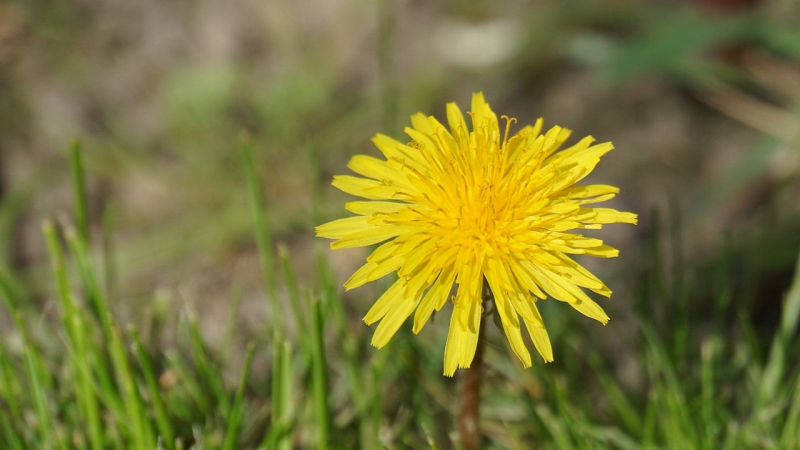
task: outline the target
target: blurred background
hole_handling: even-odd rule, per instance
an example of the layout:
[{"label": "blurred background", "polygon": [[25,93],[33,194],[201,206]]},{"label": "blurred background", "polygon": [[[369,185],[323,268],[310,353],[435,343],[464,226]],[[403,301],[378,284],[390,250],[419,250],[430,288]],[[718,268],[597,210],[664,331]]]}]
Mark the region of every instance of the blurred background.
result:
[{"label": "blurred background", "polygon": [[[16,285],[46,318],[57,314],[40,222],[71,212],[70,143],[77,138],[83,144],[93,241],[97,248],[112,248],[106,282],[112,308],[123,323],[149,327],[154,310],[164,315],[167,330],[175,327],[187,304],[196,313],[206,343],[218,349],[225,333],[224,318],[236,303],[230,379],[234,380],[248,339],[269,340],[270,309],[264,291],[239,143],[250,142],[276,246],[285,252],[303,291],[318,285],[317,253],[328,259],[334,283],[340,286],[367,256],[361,248],[332,253],[313,237],[313,225],[344,216],[347,195],[329,187],[333,174],[347,173],[346,163],[353,154],[379,154],[368,140],[378,131],[401,139],[409,115],[418,111],[444,118],[445,102],[456,101],[467,111],[471,92],[483,91],[495,111],[531,124],[537,117],[574,130],[573,140],[589,134],[615,145],[589,180],[622,187],[612,207],[640,214],[640,226],[611,225],[601,237],[622,252],[612,261],[581,260],[616,293],[602,304],[613,320],[604,328],[552,301],[541,306],[553,336],[560,336],[554,365],[536,364],[519,386],[501,388],[510,406],[499,403],[486,414],[497,424],[526,420],[511,399],[522,390],[540,400],[548,384],[532,382],[542,371],[553,370],[591,390],[600,390],[586,353],[594,354],[625,391],[645,402],[649,379],[638,349],[643,340],[636,323],[647,317],[658,334],[677,340],[677,356],[699,355],[698,341],[713,328],[714,311],[721,311],[724,335],[740,336],[746,328],[752,347],[766,352],[779,323],[783,296],[791,282],[800,243],[800,2],[791,0],[591,1],[464,1],[287,0],[71,1],[27,0],[0,4],[0,264],[20,281]],[[394,348],[378,352],[366,346],[371,330],[359,321],[386,283],[341,294],[347,323],[359,339],[365,367]],[[436,320],[418,340],[400,336],[424,362],[422,373],[439,379],[447,320]],[[346,425],[347,397],[336,389],[342,352],[333,336],[328,343],[333,408]],[[493,331],[488,364],[512,365],[498,330]],[[404,407],[401,393],[385,397],[385,422],[394,424]],[[446,388],[437,408],[450,404],[455,391],[451,380],[431,381]],[[255,357],[255,367],[264,374],[271,365],[268,351]],[[167,332],[147,345],[169,347],[175,334]],[[279,297],[289,310],[287,284],[278,282]],[[614,421],[598,413],[592,420]],[[673,338],[678,323],[683,337]]]}]

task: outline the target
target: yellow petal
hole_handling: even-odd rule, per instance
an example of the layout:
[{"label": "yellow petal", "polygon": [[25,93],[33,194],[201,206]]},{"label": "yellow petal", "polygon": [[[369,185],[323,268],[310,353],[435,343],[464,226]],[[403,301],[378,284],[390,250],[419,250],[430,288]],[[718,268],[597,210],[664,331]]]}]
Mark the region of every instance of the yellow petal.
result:
[{"label": "yellow petal", "polygon": [[388,160],[392,160],[408,164],[416,170],[421,172],[425,171],[425,160],[420,156],[419,151],[385,135],[378,134],[371,139],[374,144]]},{"label": "yellow petal", "polygon": [[582,199],[620,193],[618,187],[607,185],[586,185],[584,186],[574,186],[569,192],[569,197],[573,199]]},{"label": "yellow petal", "polygon": [[448,124],[452,135],[458,142],[460,136],[466,136],[469,131],[466,123],[459,107],[453,101],[447,104],[446,108]]},{"label": "yellow petal", "polygon": [[538,284],[531,275],[529,271],[522,262],[511,264],[511,267],[517,280],[520,284],[522,286],[531,292],[536,296],[543,299],[547,297],[541,290]]},{"label": "yellow petal", "polygon": [[491,264],[486,277],[493,292],[495,304],[499,313],[505,334],[513,351],[520,359],[524,367],[531,367],[531,356],[522,339],[521,330],[521,325],[518,316],[518,314],[508,298],[505,291],[498,285],[496,270],[492,270]]},{"label": "yellow petal", "polygon": [[434,309],[439,310],[444,304],[448,297],[455,279],[455,268],[451,265],[442,270],[435,282],[425,295],[416,311],[414,320],[413,333],[418,334],[427,322]]},{"label": "yellow petal", "polygon": [[[359,232],[354,232],[343,236],[338,240],[331,243],[331,249],[349,248],[372,245],[403,234],[418,231],[419,227],[415,225],[394,225],[392,226],[386,226],[367,228]],[[357,216],[360,217],[367,217],[365,216]]]},{"label": "yellow petal", "polygon": [[580,288],[562,277],[546,270],[537,267],[534,271],[540,281],[547,292],[555,299],[569,303],[575,309],[588,317],[592,318],[604,324],[608,322],[609,318],[599,305],[588,297]]},{"label": "yellow petal", "polygon": [[388,214],[395,213],[410,207],[409,203],[378,201],[356,201],[346,203],[345,208],[349,211],[359,215]]},{"label": "yellow petal", "polygon": [[603,143],[590,147],[587,149],[565,157],[558,154],[551,156],[544,164],[552,163],[560,172],[570,175],[560,179],[553,184],[553,193],[559,192],[580,181],[593,171],[602,156],[615,148],[611,143]]},{"label": "yellow petal", "polygon": [[[535,347],[539,353],[543,358],[545,362],[553,362],[553,352],[549,336],[543,324],[543,321],[541,325],[535,322],[526,321],[525,323]],[[533,307],[535,314],[541,317],[535,305]]]},{"label": "yellow petal", "polygon": [[411,116],[411,122],[414,129],[426,135],[432,135],[434,130],[428,118],[425,114],[417,113]]},{"label": "yellow petal", "polygon": [[[472,361],[476,350],[479,335],[478,332],[480,325],[480,310],[457,306],[453,308],[447,340],[445,348],[444,367],[444,375],[449,376],[453,376],[457,368],[466,368],[470,367]],[[467,328],[460,325],[465,322],[469,322],[472,326]]]},{"label": "yellow petal", "polygon": [[407,291],[400,297],[403,299],[395,303],[381,321],[373,335],[371,345],[380,348],[386,345],[403,323],[410,315],[419,302],[419,296],[410,293]]},{"label": "yellow petal", "polygon": [[[542,143],[542,150],[544,154],[543,156],[547,157],[551,155],[563,145],[570,136],[572,130],[558,126],[553,126],[544,136],[544,140]],[[586,139],[593,139],[589,137],[581,141],[577,146],[582,145]],[[561,157],[562,152],[557,156]]]},{"label": "yellow petal", "polygon": [[379,263],[369,262],[357,270],[344,285],[346,290],[350,290],[358,287],[366,283],[376,280],[397,270],[401,267],[403,260],[403,255],[397,255]]},{"label": "yellow petal", "polygon": [[395,168],[385,161],[370,156],[362,155],[357,155],[352,157],[347,167],[359,174],[379,181],[383,184],[390,184],[396,188],[404,190],[408,192],[416,192],[416,190],[403,173]]},{"label": "yellow petal", "polygon": [[471,110],[473,125],[473,131],[484,135],[490,138],[494,138],[499,137],[499,128],[496,114],[492,111],[489,105],[486,101],[482,92],[473,94]]},{"label": "yellow petal", "polygon": [[602,245],[604,246],[593,248],[587,249],[583,249],[583,253],[592,256],[600,257],[605,258],[611,258],[619,256],[619,251],[612,247],[606,245]]},{"label": "yellow petal", "polygon": [[379,181],[361,178],[348,175],[338,175],[333,178],[332,185],[343,192],[356,196],[374,200],[395,198],[397,192],[397,188],[384,185]]},{"label": "yellow petal", "polygon": [[620,223],[637,224],[638,215],[628,212],[622,212],[608,208],[582,208],[579,213],[577,220],[584,222],[607,224],[616,223]]},{"label": "yellow petal", "polygon": [[363,216],[355,216],[346,218],[338,219],[316,227],[316,236],[333,239],[338,239],[350,234],[364,232],[376,228],[375,226],[367,223],[368,218]]},{"label": "yellow petal", "polygon": [[370,325],[383,318],[390,310],[393,306],[402,300],[402,295],[404,291],[404,280],[400,279],[395,282],[391,287],[384,292],[370,309],[364,318],[363,317],[364,322]]}]

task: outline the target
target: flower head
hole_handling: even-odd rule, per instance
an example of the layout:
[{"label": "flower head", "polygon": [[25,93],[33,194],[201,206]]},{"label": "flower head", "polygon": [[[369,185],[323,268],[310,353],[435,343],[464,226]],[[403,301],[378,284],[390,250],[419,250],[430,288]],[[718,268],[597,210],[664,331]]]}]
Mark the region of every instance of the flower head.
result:
[{"label": "flower head", "polygon": [[[514,119],[505,117],[504,130],[481,93],[472,95],[471,130],[456,103],[446,105],[449,130],[433,117],[419,113],[411,117],[412,127],[404,130],[412,140],[407,145],[379,133],[372,140],[387,160],[361,155],[354,156],[347,167],[365,178],[344,175],[334,177],[333,185],[344,192],[369,200],[346,203],[346,209],[356,215],[317,226],[317,236],[334,239],[332,249],[366,246],[383,242],[344,285],[349,290],[397,271],[399,278],[375,303],[363,319],[368,325],[380,321],[372,340],[374,347],[384,347],[411,313],[415,313],[413,331],[418,334],[434,311],[440,310],[450,298],[454,304],[444,356],[444,374],[452,377],[457,367],[469,367],[475,353],[481,321],[483,279],[487,281],[510,346],[526,368],[531,365],[531,357],[522,337],[523,322],[539,354],[548,362],[553,359],[550,341],[536,301],[550,297],[565,302],[585,315],[605,324],[609,319],[601,307],[584,292],[584,288],[609,298],[611,292],[606,285],[571,258],[574,253],[606,258],[618,256],[618,251],[598,239],[580,235],[573,230],[601,228],[603,224],[618,222],[636,224],[636,214],[586,206],[613,198],[619,189],[608,185],[575,185],[592,171],[602,156],[613,148],[611,143],[594,144],[590,136],[564,150],[556,152],[568,138],[571,131],[557,126],[542,134],[542,119],[508,137]],[[451,299],[453,285],[458,287]]]}]

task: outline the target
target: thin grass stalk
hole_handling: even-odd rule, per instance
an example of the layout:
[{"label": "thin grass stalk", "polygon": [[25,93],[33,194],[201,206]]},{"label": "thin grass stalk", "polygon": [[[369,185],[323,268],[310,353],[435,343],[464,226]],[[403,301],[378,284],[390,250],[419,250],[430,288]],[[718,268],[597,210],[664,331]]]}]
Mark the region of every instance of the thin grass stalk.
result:
[{"label": "thin grass stalk", "polygon": [[[687,400],[678,375],[672,362],[668,351],[664,344],[659,338],[656,331],[649,322],[641,322],[641,328],[650,352],[650,363],[646,365],[652,370],[651,378],[657,381],[657,398],[666,413],[660,425],[667,429],[671,428],[677,431],[668,434],[669,438],[678,439],[680,443],[679,447],[695,447],[698,440],[697,432]],[[666,427],[667,423],[670,423],[670,427]]]},{"label": "thin grass stalk", "polygon": [[281,314],[282,308],[280,308],[274,271],[274,258],[272,233],[266,210],[266,204],[254,166],[249,143],[243,142],[240,146],[240,150],[250,194],[251,213],[253,217],[258,251],[266,291],[269,297],[273,326],[277,330],[283,330]]},{"label": "thin grass stalk", "polygon": [[97,450],[101,449],[103,445],[100,416],[97,400],[94,394],[91,372],[93,365],[87,346],[86,328],[81,318],[81,312],[77,307],[72,296],[62,249],[54,225],[49,221],[44,221],[43,230],[51,260],[54,275],[57,282],[58,294],[63,310],[63,315],[62,319],[68,336],[67,343],[73,350],[69,360],[73,372],[77,378],[75,392],[78,403],[78,407],[89,431],[89,438],[93,449]]},{"label": "thin grass stalk", "polygon": [[375,383],[376,377],[363,376],[361,370],[361,361],[358,349],[359,342],[353,333],[348,332],[344,311],[338,297],[337,289],[330,272],[330,268],[325,253],[317,249],[317,278],[322,290],[323,300],[327,306],[327,316],[332,319],[335,329],[335,333],[340,341],[344,356],[348,386],[353,404],[357,407],[362,448],[368,450],[381,447],[378,437],[378,427],[382,414],[381,410],[376,392]]},{"label": "thin grass stalk", "polygon": [[234,353],[233,348],[239,314],[241,310],[241,304],[243,299],[241,283],[234,279],[231,289],[230,298],[228,304],[227,313],[225,318],[220,348],[222,349],[221,355],[223,364],[225,364],[230,360],[230,355]]},{"label": "thin grass stalk", "polygon": [[192,351],[192,355],[196,370],[197,376],[204,380],[211,389],[218,403],[217,407],[223,416],[227,416],[230,412],[231,403],[219,372],[212,364],[206,351],[206,347],[199,330],[197,320],[194,313],[190,313],[189,332]]},{"label": "thin grass stalk", "polygon": [[158,385],[152,363],[140,340],[138,333],[132,330],[132,337],[136,354],[143,372],[145,381],[150,397],[152,401],[156,419],[156,424],[163,443],[165,443],[167,450],[175,450],[175,434],[162,395],[162,391]]},{"label": "thin grass stalk", "polygon": [[330,420],[328,406],[328,391],[327,368],[324,345],[324,327],[320,301],[312,301],[312,371],[313,393],[313,402],[318,434],[317,438],[318,440],[317,447],[321,450],[328,450],[330,441]]},{"label": "thin grass stalk", "polygon": [[573,442],[562,421],[558,420],[550,409],[544,403],[540,403],[533,408],[547,430],[553,438],[556,444],[555,448],[562,450],[570,450],[574,448]]},{"label": "thin grass stalk", "polygon": [[84,174],[84,169],[82,157],[82,148],[80,143],[77,139],[72,142],[70,156],[72,174],[74,198],[74,213],[79,235],[84,242],[89,242],[89,221],[87,195],[86,190]]},{"label": "thin grass stalk", "polygon": [[63,309],[63,320],[65,328],[68,333],[70,340],[74,340],[74,332],[72,323],[69,319],[75,315],[75,307],[70,291],[69,281],[67,276],[62,248],[56,232],[54,224],[49,220],[45,220],[42,225],[42,230],[44,234],[50,258],[54,276],[56,280],[58,295],[60,301]]},{"label": "thin grass stalk", "polygon": [[[65,224],[65,237],[73,256],[78,264],[87,297],[94,313],[101,324],[105,341],[112,340],[110,310],[96,280],[91,266],[88,248],[90,244],[89,218],[87,194],[81,144],[78,140],[74,140],[71,149],[71,160],[74,208],[74,213],[77,230]],[[79,358],[77,366],[81,387],[81,393],[79,397],[85,405],[92,448],[98,450],[103,447],[102,428],[97,399],[94,392],[93,372],[97,373],[108,403],[119,412],[119,399],[113,393],[117,391],[113,388],[103,363],[104,353],[92,342],[87,342],[83,314],[76,307],[74,321],[76,354]],[[106,232],[104,222],[104,238]]]},{"label": "thin grass stalk", "polygon": [[10,280],[4,272],[0,269],[0,296],[3,300],[8,310],[15,325],[22,334],[26,333],[26,326],[21,314],[17,314],[19,307],[15,300],[15,296],[11,286]]},{"label": "thin grass stalk", "polygon": [[120,332],[116,326],[112,326],[110,349],[118,382],[121,388],[123,395],[126,417],[118,417],[121,423],[129,423],[130,437],[135,444],[134,448],[144,450],[155,448],[155,440],[146,417],[136,383],[129,364]]},{"label": "thin grass stalk", "polygon": [[[797,330],[798,322],[800,319],[800,255],[795,270],[793,281],[786,298],[781,325],[781,339],[784,340],[784,346],[788,342]],[[800,371],[795,370],[797,379],[793,397],[782,432],[781,441],[785,444],[785,448],[797,448],[800,443],[800,439],[797,432],[800,427]]]},{"label": "thin grass stalk", "polygon": [[294,271],[292,267],[288,251],[285,247],[280,246],[278,250],[280,263],[284,278],[285,283],[293,313],[295,317],[295,322],[297,329],[297,335],[302,336],[307,327],[306,322],[306,314],[302,307],[298,290],[298,286]]},{"label": "thin grass stalk", "polygon": [[[79,270],[86,294],[90,302],[91,309],[101,326],[103,338],[103,342],[114,342],[114,335],[111,312],[105,295],[98,283],[91,264],[86,241],[69,225],[65,225],[65,233],[66,241]],[[97,377],[103,401],[121,418],[125,409],[124,402],[107,369],[105,358],[104,345],[91,345],[85,349],[89,358],[95,362],[91,365],[81,364],[87,367],[97,367],[93,372]],[[102,427],[98,422],[98,428]]]},{"label": "thin grass stalk", "polygon": [[30,382],[30,387],[39,426],[39,433],[42,441],[40,447],[43,448],[51,448],[56,447],[63,450],[67,448],[62,436],[55,427],[57,420],[53,411],[49,406],[45,390],[47,373],[44,369],[40,356],[29,335],[24,332],[24,338],[25,344],[23,350],[23,354],[25,355],[26,365]]},{"label": "thin grass stalk", "polygon": [[793,390],[794,394],[790,405],[786,420],[783,425],[781,440],[783,448],[800,448],[800,433],[796,432],[800,429],[800,372],[797,372]]},{"label": "thin grass stalk", "polygon": [[107,298],[112,300],[116,298],[117,290],[117,267],[114,235],[115,223],[115,216],[114,209],[110,204],[106,204],[102,216],[102,244],[103,270],[103,280]]},{"label": "thin grass stalk", "polygon": [[[279,396],[282,407],[282,416],[280,422],[280,426],[284,427],[290,425],[295,414],[295,404],[294,399],[296,394],[293,382],[294,378],[292,366],[293,360],[291,343],[287,340],[282,341],[281,359],[279,369],[279,376],[281,380],[280,389],[276,394]],[[291,433],[287,433],[278,442],[278,450],[291,450],[293,443]]]},{"label": "thin grass stalk", "polygon": [[796,332],[800,318],[800,259],[799,257],[792,285],[787,296],[782,315],[780,327],[772,343],[767,363],[763,373],[756,399],[757,410],[773,400],[782,384],[786,366],[787,347],[791,338]]},{"label": "thin grass stalk", "polygon": [[242,420],[244,416],[244,393],[248,376],[253,359],[255,347],[254,343],[249,343],[247,347],[244,362],[243,370],[231,408],[227,424],[227,429],[222,449],[225,450],[232,450],[235,448],[239,430],[242,426]]},{"label": "thin grass stalk", "polygon": [[91,308],[95,314],[101,325],[106,339],[110,339],[111,335],[111,312],[105,297],[100,287],[94,274],[94,270],[91,265],[88,249],[85,242],[76,232],[74,229],[65,224],[65,238],[74,259],[78,266],[87,296],[91,304]]},{"label": "thin grass stalk", "polygon": [[[200,414],[204,416],[210,414],[212,409],[212,405],[207,397],[207,393],[200,385],[197,380],[197,376],[191,372],[184,359],[179,356],[176,352],[167,350],[165,353],[169,368],[177,374],[177,379],[182,381],[175,387],[184,391],[189,398],[194,402],[192,409]],[[191,419],[192,415],[186,414],[184,417]]]},{"label": "thin grass stalk", "polygon": [[675,336],[673,342],[673,354],[682,367],[684,362],[688,360],[686,353],[688,348],[689,332],[689,306],[686,291],[684,272],[685,268],[683,250],[683,233],[681,212],[676,200],[673,196],[670,200],[670,238],[672,262],[672,278],[670,286],[674,303],[677,307],[674,331]]},{"label": "thin grass stalk", "polygon": [[12,428],[9,418],[5,415],[0,415],[0,425],[3,432],[3,436],[10,446],[11,450],[25,450],[26,448],[23,441],[21,436]]},{"label": "thin grass stalk", "polygon": [[716,399],[715,367],[717,367],[719,350],[721,346],[718,336],[714,335],[705,340],[701,345],[700,352],[701,352],[700,371],[701,393],[700,416],[706,430],[703,436],[703,440],[702,444],[703,448],[713,448],[715,436],[708,428],[714,423],[714,415]]},{"label": "thin grass stalk", "polygon": [[605,396],[610,402],[625,427],[627,432],[633,433],[637,436],[641,436],[642,428],[642,418],[637,410],[627,397],[619,385],[610,374],[609,370],[601,365],[599,356],[595,353],[590,353],[588,357],[588,361],[601,386]]},{"label": "thin grass stalk", "polygon": [[[290,431],[292,390],[291,349],[287,342],[276,332],[273,341],[273,358],[271,396],[271,429],[265,436],[260,448],[275,448],[281,450],[291,449],[292,443]],[[278,432],[275,430],[283,430]]]},{"label": "thin grass stalk", "polygon": [[92,450],[99,450],[104,449],[102,433],[102,426],[97,398],[95,394],[92,373],[92,368],[96,365],[89,347],[94,343],[87,342],[86,329],[86,324],[81,314],[76,314],[72,319],[76,331],[75,340],[74,366],[77,370],[78,380],[78,386],[76,386],[76,393],[85,415],[89,433],[89,439]]},{"label": "thin grass stalk", "polygon": [[20,392],[18,377],[12,369],[11,364],[5,346],[0,342],[0,398],[4,398],[10,414],[0,414],[0,425],[2,425],[2,436],[9,442],[13,449],[23,449],[24,445],[23,436],[14,428],[12,424],[22,424],[22,407],[18,401],[23,397]]}]

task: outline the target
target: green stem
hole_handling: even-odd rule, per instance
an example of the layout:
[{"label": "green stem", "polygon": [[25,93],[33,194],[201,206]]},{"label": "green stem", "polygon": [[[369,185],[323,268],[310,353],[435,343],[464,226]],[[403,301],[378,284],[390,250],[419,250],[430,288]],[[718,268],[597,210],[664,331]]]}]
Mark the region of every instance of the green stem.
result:
[{"label": "green stem", "polygon": [[[480,447],[481,433],[479,423],[480,395],[483,367],[483,358],[485,329],[487,322],[485,313],[481,320],[479,335],[476,351],[470,367],[464,370],[460,388],[460,407],[458,417],[458,429],[462,445],[465,450],[476,450]],[[488,305],[493,299],[491,292],[484,283],[483,301],[486,306],[485,310],[489,311]]]}]

